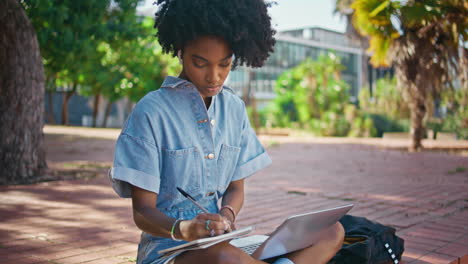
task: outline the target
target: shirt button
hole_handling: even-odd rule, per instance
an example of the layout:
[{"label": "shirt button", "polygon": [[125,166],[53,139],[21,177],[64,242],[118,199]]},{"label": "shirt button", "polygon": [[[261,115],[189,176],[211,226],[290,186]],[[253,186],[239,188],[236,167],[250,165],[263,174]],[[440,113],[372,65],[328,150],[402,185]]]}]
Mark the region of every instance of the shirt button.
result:
[{"label": "shirt button", "polygon": [[212,119],[211,121],[211,125],[214,126],[216,122],[215,119]]},{"label": "shirt button", "polygon": [[208,159],[214,159],[215,157],[216,156],[212,153],[208,154],[207,158],[208,156]]}]

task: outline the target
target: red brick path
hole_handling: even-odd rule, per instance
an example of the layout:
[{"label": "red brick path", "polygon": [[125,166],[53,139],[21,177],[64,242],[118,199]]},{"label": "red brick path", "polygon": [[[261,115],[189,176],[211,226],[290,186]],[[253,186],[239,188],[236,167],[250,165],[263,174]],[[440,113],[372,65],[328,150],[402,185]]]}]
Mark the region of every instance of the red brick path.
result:
[{"label": "red brick path", "polygon": [[[257,234],[270,232],[289,215],[349,203],[357,205],[350,214],[362,216],[396,227],[400,236],[406,240],[404,263],[468,263],[468,171],[456,172],[456,168],[468,168],[468,157],[435,152],[411,153],[358,144],[348,144],[349,140],[332,139],[328,140],[295,140],[276,138],[262,138],[274,162],[269,168],[248,179],[246,201],[243,211],[239,215],[238,226],[257,225]],[[132,221],[130,200],[117,198],[106,179],[102,176],[91,180],[51,182],[25,186],[0,186],[0,263],[52,263],[57,264],[80,263],[95,264],[134,263],[139,233]],[[60,141],[47,136],[49,164],[53,166],[59,162],[82,160],[97,160],[110,162],[112,158],[113,140],[82,139],[66,138]],[[401,146],[398,142],[388,140],[382,145]]]}]

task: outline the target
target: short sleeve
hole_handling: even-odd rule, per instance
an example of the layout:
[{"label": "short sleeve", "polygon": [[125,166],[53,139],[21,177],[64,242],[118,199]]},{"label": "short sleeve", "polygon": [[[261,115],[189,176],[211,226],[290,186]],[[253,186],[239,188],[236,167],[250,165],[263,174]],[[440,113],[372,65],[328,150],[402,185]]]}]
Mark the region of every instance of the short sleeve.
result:
[{"label": "short sleeve", "polygon": [[131,198],[131,185],[156,193],[159,193],[160,181],[159,154],[157,146],[152,143],[141,138],[140,138],[123,133],[118,138],[115,149],[114,163],[109,175],[113,188],[120,197],[127,198]]},{"label": "short sleeve", "polygon": [[252,175],[262,169],[270,165],[272,161],[257,137],[255,132],[252,128],[246,112],[244,109],[243,128],[241,138],[241,150],[238,161],[236,169],[232,181],[240,180]]}]

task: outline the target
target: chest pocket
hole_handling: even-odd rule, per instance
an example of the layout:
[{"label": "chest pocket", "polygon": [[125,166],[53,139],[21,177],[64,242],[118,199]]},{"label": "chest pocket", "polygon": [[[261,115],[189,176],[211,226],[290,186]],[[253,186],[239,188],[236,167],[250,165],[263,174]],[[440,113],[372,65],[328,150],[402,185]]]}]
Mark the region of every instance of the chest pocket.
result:
[{"label": "chest pocket", "polygon": [[236,168],[241,148],[227,145],[223,144],[221,148],[217,163],[219,179],[218,184],[218,194],[223,195],[231,180]]},{"label": "chest pocket", "polygon": [[177,191],[176,187],[179,187],[194,195],[200,191],[200,184],[202,172],[201,159],[199,151],[195,147],[183,149],[173,150],[163,149],[163,156],[162,171],[159,197],[163,199],[178,200],[182,199],[182,195]]}]

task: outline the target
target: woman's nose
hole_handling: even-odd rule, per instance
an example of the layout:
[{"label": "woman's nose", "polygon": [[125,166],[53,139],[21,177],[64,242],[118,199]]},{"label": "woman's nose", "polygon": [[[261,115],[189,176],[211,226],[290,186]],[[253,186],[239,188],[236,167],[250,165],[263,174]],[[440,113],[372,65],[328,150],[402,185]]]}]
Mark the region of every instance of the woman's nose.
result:
[{"label": "woman's nose", "polygon": [[215,68],[211,69],[210,69],[207,74],[205,79],[209,84],[216,85],[218,84],[220,79],[221,79],[220,75],[220,71],[219,71]]}]

